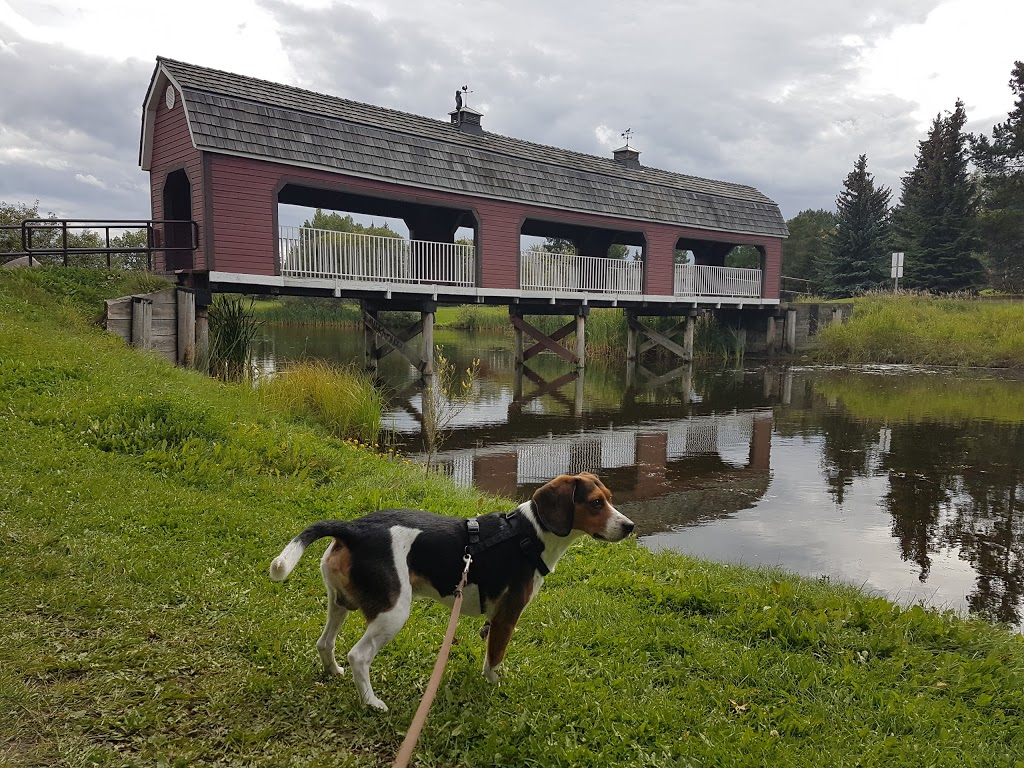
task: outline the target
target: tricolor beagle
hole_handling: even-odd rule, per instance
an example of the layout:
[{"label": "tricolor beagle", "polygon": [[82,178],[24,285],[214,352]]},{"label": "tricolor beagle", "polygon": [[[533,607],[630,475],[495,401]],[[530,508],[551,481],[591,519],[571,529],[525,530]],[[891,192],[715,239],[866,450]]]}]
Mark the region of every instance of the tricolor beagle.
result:
[{"label": "tricolor beagle", "polygon": [[486,616],[487,645],[482,674],[493,683],[520,615],[570,544],[584,534],[607,541],[622,541],[634,528],[634,523],[611,506],[611,493],[595,475],[584,473],[577,476],[561,475],[538,489],[530,500],[508,514],[493,513],[470,520],[405,509],[380,510],[350,522],[327,520],[313,524],[293,539],[270,565],[270,579],[281,582],[289,575],[310,543],[328,535],[334,539],[321,558],[321,570],[327,592],[327,623],[316,645],[327,673],[338,675],[344,672],[335,659],[335,641],[350,610],[361,610],[368,623],[364,634],[347,655],[362,702],[384,711],[387,706],[373,693],[368,670],[378,650],[394,638],[409,617],[412,597],[429,597],[451,605],[463,568],[463,557],[467,549],[474,557],[464,594],[463,613]]}]

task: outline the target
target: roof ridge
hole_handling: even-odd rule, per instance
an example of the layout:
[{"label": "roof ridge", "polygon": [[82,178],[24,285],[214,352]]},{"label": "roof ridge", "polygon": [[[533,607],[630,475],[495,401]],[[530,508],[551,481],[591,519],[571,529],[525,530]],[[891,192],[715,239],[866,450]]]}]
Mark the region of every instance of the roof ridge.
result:
[{"label": "roof ridge", "polygon": [[[650,166],[635,170],[621,165],[611,158],[487,131],[481,136],[459,132],[453,133],[452,138],[490,153],[512,158],[519,158],[513,152],[485,146],[483,142],[489,137],[565,155],[584,161],[599,161],[604,168],[579,170],[611,178],[628,178],[660,187],[678,189],[682,187],[651,176],[661,174],[678,179],[724,187],[721,191],[690,189],[685,191],[735,199],[745,199],[751,203],[775,204],[754,186],[676,172]],[[279,89],[285,89],[291,93],[324,98],[341,105],[351,105],[380,113],[382,117],[388,114],[425,121],[447,129],[450,125],[439,119],[359,101],[310,89],[190,63],[166,57],[156,56],[158,63],[214,75],[226,76]],[[352,119],[326,115],[292,106],[286,107],[225,88],[191,84],[190,89],[226,96],[253,103],[358,125],[368,124]],[[430,140],[434,137],[395,126],[372,126],[385,130]],[[729,189],[746,195],[728,195]],[[558,166],[550,159],[539,161]]]}]

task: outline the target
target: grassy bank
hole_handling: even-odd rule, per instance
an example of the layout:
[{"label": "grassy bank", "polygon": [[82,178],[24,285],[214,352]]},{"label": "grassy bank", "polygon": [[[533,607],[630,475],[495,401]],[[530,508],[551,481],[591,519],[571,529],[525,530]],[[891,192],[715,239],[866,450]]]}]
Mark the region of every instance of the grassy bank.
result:
[{"label": "grassy bank", "polygon": [[[96,308],[87,301],[54,299],[42,287],[27,297],[23,279],[0,273],[0,599],[5,627],[0,636],[0,762],[15,765],[389,765],[427,681],[447,618],[442,607],[420,602],[403,632],[379,656],[373,671],[376,691],[393,709],[383,716],[359,707],[350,677],[327,681],[320,673],[314,645],[322,624],[323,599],[313,551],[283,586],[268,582],[267,564],[296,531],[318,517],[350,518],[376,507],[406,505],[463,515],[512,506],[352,445],[261,400],[247,387],[222,384],[130,350],[86,323]],[[1024,647],[1020,637],[984,624],[917,608],[902,609],[847,587],[647,551],[635,543],[607,545],[591,542],[572,548],[519,624],[501,685],[492,688],[479,675],[482,650],[477,620],[463,619],[444,683],[415,758],[422,766],[928,765],[1019,766],[1024,747],[1021,730]],[[360,634],[364,623],[353,616],[339,638],[344,652]]]},{"label": "grassy bank", "polygon": [[826,328],[821,334],[821,345],[817,355],[821,361],[842,363],[900,363],[969,366],[1014,367],[1024,366],[1024,303],[999,302],[909,295],[896,297],[879,295],[856,299],[854,314],[849,323]]}]

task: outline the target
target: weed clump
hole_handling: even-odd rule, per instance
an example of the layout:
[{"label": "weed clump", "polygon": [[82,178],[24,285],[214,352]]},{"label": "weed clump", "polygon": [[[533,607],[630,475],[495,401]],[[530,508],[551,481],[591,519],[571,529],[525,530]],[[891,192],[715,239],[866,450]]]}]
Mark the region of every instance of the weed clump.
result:
[{"label": "weed clump", "polygon": [[370,377],[350,367],[339,367],[320,360],[304,360],[291,365],[276,375],[260,381],[258,391],[263,401],[286,411],[299,418],[309,420],[322,426],[337,438],[352,438],[371,444],[377,442],[381,431],[383,415],[383,395],[374,385]]}]

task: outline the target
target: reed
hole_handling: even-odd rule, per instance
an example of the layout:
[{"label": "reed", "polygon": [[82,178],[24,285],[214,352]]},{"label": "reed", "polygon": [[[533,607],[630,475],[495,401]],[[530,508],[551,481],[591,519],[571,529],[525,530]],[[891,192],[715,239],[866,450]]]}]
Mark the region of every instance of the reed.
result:
[{"label": "reed", "polygon": [[292,364],[276,375],[261,381],[258,390],[262,401],[273,408],[285,410],[297,418],[319,424],[334,436],[343,439],[354,439],[371,445],[377,443],[381,432],[384,405],[382,393],[375,387],[370,377],[350,367],[339,367],[320,360],[304,360]]},{"label": "reed", "polygon": [[252,354],[255,341],[262,322],[256,317],[252,300],[246,301],[243,297],[218,295],[214,299],[209,309],[209,368],[211,375],[226,381],[243,381],[251,379],[253,375]]}]

